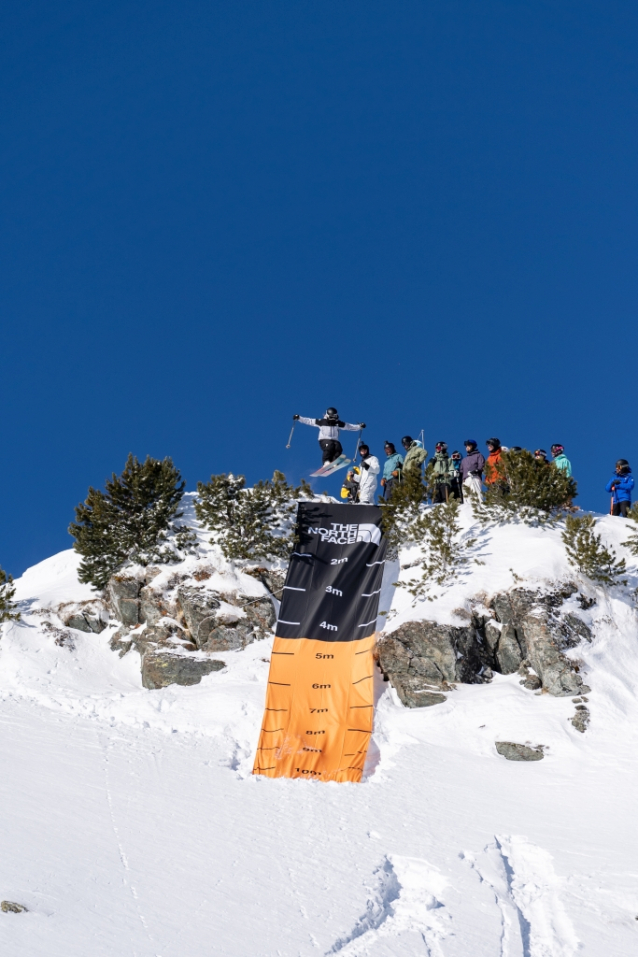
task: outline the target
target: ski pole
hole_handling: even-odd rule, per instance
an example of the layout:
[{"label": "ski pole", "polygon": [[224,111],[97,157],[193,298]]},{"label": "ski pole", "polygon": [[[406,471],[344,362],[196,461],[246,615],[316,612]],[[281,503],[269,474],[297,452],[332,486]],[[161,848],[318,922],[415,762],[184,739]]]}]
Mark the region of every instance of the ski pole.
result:
[{"label": "ski pole", "polygon": [[359,432],[358,436],[354,455],[353,460],[353,466],[356,462],[356,458],[358,454],[360,442],[360,440],[362,433],[362,429],[360,429]]},{"label": "ski pole", "polygon": [[296,424],[296,420],[292,426],[287,445],[285,447],[289,449],[291,446],[291,442]]}]

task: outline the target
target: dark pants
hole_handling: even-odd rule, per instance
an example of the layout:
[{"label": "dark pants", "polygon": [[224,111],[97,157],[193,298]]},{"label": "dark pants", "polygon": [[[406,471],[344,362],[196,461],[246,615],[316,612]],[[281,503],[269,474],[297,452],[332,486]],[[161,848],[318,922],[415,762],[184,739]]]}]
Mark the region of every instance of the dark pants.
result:
[{"label": "dark pants", "polygon": [[450,488],[451,492],[451,497],[455,499],[460,499],[461,503],[463,500],[463,495],[461,482],[460,477],[452,480]]},{"label": "dark pants", "polygon": [[322,461],[323,465],[332,462],[336,459],[344,452],[341,444],[338,440],[322,439],[319,442],[323,455]]},{"label": "dark pants", "polygon": [[393,489],[398,483],[398,479],[392,478],[387,480],[383,490],[383,498],[387,501],[390,497]]},{"label": "dark pants", "polygon": [[632,504],[626,500],[618,502],[613,505],[612,515],[617,516],[621,516],[626,518],[629,510]]},{"label": "dark pants", "polygon": [[432,499],[433,504],[446,503],[451,496],[450,486],[446,483],[438,483],[434,489]]}]

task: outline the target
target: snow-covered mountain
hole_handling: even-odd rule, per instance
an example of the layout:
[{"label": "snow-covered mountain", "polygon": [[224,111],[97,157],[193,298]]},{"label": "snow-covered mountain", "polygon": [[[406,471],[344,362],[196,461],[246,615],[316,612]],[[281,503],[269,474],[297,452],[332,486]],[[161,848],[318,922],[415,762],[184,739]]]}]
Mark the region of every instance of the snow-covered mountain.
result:
[{"label": "snow-covered mountain", "polygon": [[[380,623],[387,645],[427,620],[456,637],[472,624],[482,643],[508,626],[494,609],[494,598],[520,590],[540,597],[562,591],[548,626],[571,630],[560,652],[581,693],[549,693],[529,663],[505,676],[477,659],[476,684],[447,679],[437,690],[426,675],[423,691],[440,701],[435,706],[406,708],[392,684],[378,671],[375,731],[362,784],[263,779],[251,774],[263,708],[271,639],[256,628],[249,642],[213,653],[224,665],[191,685],[144,688],[138,639],[148,625],[134,625],[122,636],[122,624],[96,606],[94,590],[77,582],[78,557],[68,550],[28,570],[16,584],[23,620],[3,626],[0,648],[0,819],[2,823],[0,898],[26,905],[28,913],[0,913],[0,953],[5,957],[307,957],[311,955],[473,957],[625,957],[635,951],[638,931],[638,873],[635,866],[638,721],[638,628],[633,591],[638,584],[636,561],[622,546],[627,527],[621,519],[600,517],[599,532],[631,566],[627,587],[596,588],[569,567],[558,529],[506,525],[485,530],[474,526],[470,506],[462,506],[462,522],[477,559],[450,588],[434,588],[430,600],[417,603],[396,583],[400,563],[386,568]],[[230,625],[247,613],[237,607],[271,600],[262,580],[226,562],[201,532],[199,550],[182,565],[165,567],[147,586],[168,603],[170,654],[206,659],[211,653],[189,645],[171,598],[186,586],[212,593]],[[541,760],[512,762],[498,753],[497,741],[526,746]],[[102,615],[99,634],[68,625],[78,613]],[[585,732],[572,720],[586,711]]]}]

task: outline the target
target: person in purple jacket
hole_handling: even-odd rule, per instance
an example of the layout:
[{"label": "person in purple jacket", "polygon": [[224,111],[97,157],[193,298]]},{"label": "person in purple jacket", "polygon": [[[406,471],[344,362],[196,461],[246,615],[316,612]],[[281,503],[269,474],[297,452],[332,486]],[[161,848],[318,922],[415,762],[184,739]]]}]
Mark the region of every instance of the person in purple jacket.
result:
[{"label": "person in purple jacket", "polygon": [[461,475],[461,483],[466,486],[471,490],[480,494],[482,490],[482,482],[483,470],[485,463],[485,459],[478,449],[476,440],[467,439],[464,443],[466,451],[466,455],[461,461],[460,469]]},{"label": "person in purple jacket", "polygon": [[615,516],[621,516],[626,518],[631,505],[631,491],[634,486],[634,481],[629,464],[626,459],[619,459],[616,464],[615,474],[606,485],[606,491],[612,495],[611,508],[611,514]]}]

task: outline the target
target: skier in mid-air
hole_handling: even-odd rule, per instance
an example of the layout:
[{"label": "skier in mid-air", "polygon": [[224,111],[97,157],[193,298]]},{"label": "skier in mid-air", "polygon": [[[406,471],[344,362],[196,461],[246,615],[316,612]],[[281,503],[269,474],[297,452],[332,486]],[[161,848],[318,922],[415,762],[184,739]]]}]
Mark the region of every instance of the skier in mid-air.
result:
[{"label": "skier in mid-air", "polygon": [[319,427],[319,442],[322,452],[322,462],[324,468],[336,463],[343,454],[343,449],[339,439],[340,430],[355,432],[365,428],[365,423],[351,424],[340,420],[337,410],[333,407],[328,407],[323,418],[317,419],[294,415],[293,419],[307,425]]}]

